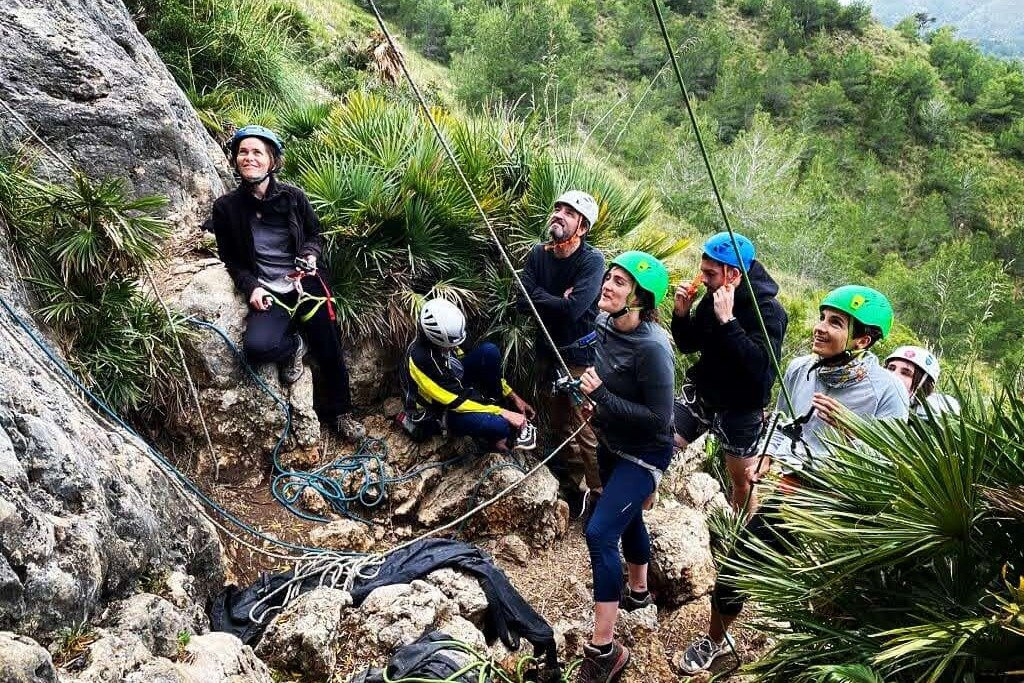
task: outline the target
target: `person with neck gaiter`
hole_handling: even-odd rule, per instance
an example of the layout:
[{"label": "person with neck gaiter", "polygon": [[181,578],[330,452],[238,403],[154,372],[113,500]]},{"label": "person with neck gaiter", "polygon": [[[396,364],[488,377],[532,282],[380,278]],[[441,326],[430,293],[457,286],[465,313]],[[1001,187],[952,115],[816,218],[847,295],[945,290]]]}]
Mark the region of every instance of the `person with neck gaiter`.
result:
[{"label": "person with neck gaiter", "polygon": [[[909,411],[908,394],[897,378],[883,367],[869,348],[890,333],[893,323],[893,311],[887,298],[877,290],[861,285],[846,285],[829,292],[819,305],[819,320],[813,329],[811,354],[792,360],[784,374],[783,383],[792,401],[794,415],[789,414],[789,404],[783,392],[779,395],[777,409],[785,418],[804,423],[799,443],[777,428],[763,452],[780,463],[785,486],[807,486],[800,473],[820,467],[830,456],[824,441],[828,432],[836,439],[839,413],[845,410],[864,419],[906,419]],[[715,660],[732,652],[735,642],[727,632],[744,606],[744,598],[728,579],[719,576],[714,588],[708,633],[693,643],[675,662],[678,669],[690,675],[709,669]],[[765,504],[748,522],[745,535],[777,550],[790,535],[778,522],[778,503]],[[739,541],[748,554],[756,554],[756,544]]]}]

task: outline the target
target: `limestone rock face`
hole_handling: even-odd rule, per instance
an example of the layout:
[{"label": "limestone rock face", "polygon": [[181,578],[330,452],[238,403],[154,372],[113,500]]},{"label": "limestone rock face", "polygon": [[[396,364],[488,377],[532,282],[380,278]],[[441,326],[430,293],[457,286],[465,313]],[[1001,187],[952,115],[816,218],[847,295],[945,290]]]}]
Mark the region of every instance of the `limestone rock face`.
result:
[{"label": "limestone rock face", "polygon": [[467,527],[472,534],[500,537],[515,532],[530,545],[541,547],[549,545],[567,531],[568,517],[561,508],[565,504],[557,498],[558,486],[557,481],[547,468],[542,468],[524,481],[524,472],[531,464],[518,454],[491,454],[478,458],[471,458],[447,471],[421,499],[416,520],[425,527],[433,527],[456,518],[516,482],[524,482],[503,498],[471,518]]},{"label": "limestone rock face", "polygon": [[342,616],[344,609],[352,605],[352,597],[347,592],[329,588],[319,588],[303,595],[292,603],[272,621],[256,650],[256,654],[270,664],[283,670],[300,671],[313,678],[329,678],[337,664],[337,651],[342,635]]},{"label": "limestone rock face", "polygon": [[715,577],[715,567],[710,548],[710,538],[704,515],[693,509],[684,507],[658,507],[645,515],[651,538],[651,559],[649,567],[649,578],[651,587],[657,594],[659,603],[672,607],[678,606],[708,593],[713,588]]},{"label": "limestone rock face", "polygon": [[[141,444],[125,432],[100,421],[22,330],[16,327],[6,311],[0,310],[0,485],[0,628],[16,628],[24,635],[42,636],[98,613],[106,602],[133,592],[140,576],[152,566],[176,568],[195,577],[194,596],[201,602],[222,585],[224,569],[216,529],[189,504],[148,457]],[[28,321],[6,250],[0,249],[0,295]]]},{"label": "limestone rock face", "polygon": [[[168,195],[173,222],[195,227],[215,197],[223,193],[225,179],[231,179],[223,155],[202,126],[189,103],[149,43],[143,38],[121,0],[15,0],[0,5],[0,39],[5,57],[0,63],[0,99],[7,103],[62,156],[93,177],[126,177],[135,193]],[[28,134],[7,111],[0,107],[0,148],[28,138]],[[61,177],[68,172],[45,153],[40,160],[42,167]]]},{"label": "limestone rock face", "polygon": [[56,673],[49,653],[31,638],[0,630],[0,679],[6,683],[57,683]]}]

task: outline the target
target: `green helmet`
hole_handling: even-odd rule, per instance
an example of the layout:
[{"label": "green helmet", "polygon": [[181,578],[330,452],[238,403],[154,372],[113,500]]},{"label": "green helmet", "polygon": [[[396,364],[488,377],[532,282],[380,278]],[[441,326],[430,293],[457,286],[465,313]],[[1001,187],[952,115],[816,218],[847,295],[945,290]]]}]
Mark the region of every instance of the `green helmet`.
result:
[{"label": "green helmet", "polygon": [[640,251],[628,251],[621,254],[611,261],[611,265],[617,265],[631,274],[638,286],[651,294],[654,301],[654,307],[658,306],[665,296],[669,287],[669,273],[660,260],[647,253]]},{"label": "green helmet", "polygon": [[837,288],[828,293],[821,302],[819,309],[827,307],[841,311],[849,315],[865,326],[874,327],[880,330],[883,339],[889,335],[893,324],[894,314],[890,302],[882,293],[872,288],[860,285],[846,285]]}]

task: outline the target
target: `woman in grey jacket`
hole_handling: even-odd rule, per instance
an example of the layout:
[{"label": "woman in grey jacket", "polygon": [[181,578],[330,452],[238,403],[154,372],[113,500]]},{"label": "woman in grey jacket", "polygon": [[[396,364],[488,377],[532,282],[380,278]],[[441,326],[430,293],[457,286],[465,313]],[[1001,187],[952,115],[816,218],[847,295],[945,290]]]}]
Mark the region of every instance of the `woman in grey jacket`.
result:
[{"label": "woman in grey jacket", "polygon": [[[783,382],[792,401],[795,414],[788,416],[803,424],[801,437],[795,441],[777,429],[764,452],[780,461],[785,481],[799,483],[801,471],[817,468],[830,455],[824,440],[829,427],[837,427],[839,412],[847,411],[865,419],[908,418],[908,394],[894,375],[883,368],[869,348],[877,341],[888,335],[894,322],[892,308],[885,296],[870,287],[847,285],[833,290],[821,301],[819,321],[813,330],[812,354],[794,359],[786,370]],[[742,610],[744,598],[729,581],[719,577],[714,589],[708,634],[695,641],[675,663],[686,675],[709,669],[713,662],[733,649],[734,642],[727,631]],[[771,547],[779,548],[780,539],[788,536],[786,530],[773,521],[777,516],[777,505],[767,505],[750,519],[745,533]],[[779,396],[778,411],[788,414],[790,405],[783,394]]]},{"label": "woman in grey jacket", "polygon": [[[649,254],[632,250],[615,258],[606,272],[598,304],[596,362],[581,375],[581,389],[594,404],[592,422],[599,439],[598,462],[603,490],[585,530],[594,575],[595,625],[591,642],[584,645],[584,661],[579,670],[579,683],[606,683],[618,677],[629,660],[629,651],[612,637],[621,598],[627,610],[653,604],[647,589],[647,567],[650,555],[650,541],[643,519],[644,502],[652,495],[672,456],[673,358],[668,334],[657,323],[656,310],[668,290],[669,276],[663,264]],[[619,554],[619,542],[628,567],[628,594],[621,596],[622,569]]]}]

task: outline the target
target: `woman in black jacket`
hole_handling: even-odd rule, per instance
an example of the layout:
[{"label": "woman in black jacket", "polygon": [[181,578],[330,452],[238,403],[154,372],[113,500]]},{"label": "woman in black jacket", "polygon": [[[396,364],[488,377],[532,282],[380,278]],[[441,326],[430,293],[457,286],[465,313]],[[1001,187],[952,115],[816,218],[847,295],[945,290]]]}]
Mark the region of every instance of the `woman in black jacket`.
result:
[{"label": "woman in black jacket", "polygon": [[299,188],[279,182],[275,176],[283,161],[283,145],[273,132],[261,126],[247,126],[238,130],[230,141],[231,161],[240,179],[239,187],[216,200],[207,227],[215,233],[220,257],[238,289],[246,298],[250,307],[242,345],[250,364],[277,363],[282,385],[289,385],[301,378],[307,343],[318,367],[314,407],[321,422],[334,428],[345,438],[356,442],[365,436],[365,429],[351,417],[349,379],[333,308],[329,299],[306,320],[315,303],[307,300],[292,315],[286,307],[294,308],[302,291],[314,297],[330,297],[329,291],[316,269],[322,246],[319,222],[306,195]]},{"label": "woman in black jacket", "polygon": [[[598,305],[601,311],[596,320],[598,340],[595,364],[581,375],[581,389],[594,405],[592,423],[599,438],[598,459],[603,489],[586,528],[586,537],[594,577],[595,625],[591,642],[584,645],[584,660],[579,670],[578,683],[607,683],[617,678],[628,662],[629,650],[612,638],[620,603],[628,611],[654,604],[646,583],[651,544],[643,518],[643,509],[671,460],[674,363],[669,337],[656,321],[656,308],[667,292],[670,277],[662,262],[645,252],[629,251],[614,258],[605,276]],[[620,542],[627,565],[627,592],[622,595],[622,569],[619,552]]]}]

